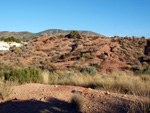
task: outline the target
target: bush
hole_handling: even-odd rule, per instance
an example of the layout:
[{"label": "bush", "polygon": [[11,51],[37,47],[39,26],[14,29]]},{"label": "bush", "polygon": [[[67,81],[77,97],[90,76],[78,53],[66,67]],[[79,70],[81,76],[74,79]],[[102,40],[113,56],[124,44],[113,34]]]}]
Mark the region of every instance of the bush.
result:
[{"label": "bush", "polygon": [[46,69],[50,71],[51,72],[53,72],[57,70],[56,66],[55,65],[51,63],[46,63],[48,64],[43,64],[44,66],[43,65],[42,69]]},{"label": "bush", "polygon": [[94,76],[97,74],[97,71],[95,67],[89,67],[82,69],[81,72],[87,74]]},{"label": "bush", "polygon": [[14,52],[17,54],[23,53],[22,52],[22,51],[19,47],[15,47],[11,50]]},{"label": "bush", "polygon": [[64,38],[66,36],[63,34],[61,34],[56,37],[60,38]]},{"label": "bush", "polygon": [[77,94],[73,95],[73,97],[71,99],[71,104],[73,108],[75,108],[76,111],[81,111],[82,108],[84,104],[84,98],[80,95],[78,94]]},{"label": "bush", "polygon": [[138,69],[134,70],[134,73],[138,75],[146,74],[149,75],[150,73],[150,66],[146,67],[148,68],[142,69]]},{"label": "bush", "polygon": [[70,38],[75,38],[73,39],[77,38],[81,38],[81,36],[79,32],[75,30],[71,31],[67,36]]},{"label": "bush", "polygon": [[5,77],[5,81],[6,80],[18,81],[19,83],[32,82],[36,83],[41,82],[42,82],[43,78],[42,80],[41,70],[38,68],[33,67],[29,67],[27,68],[18,68],[10,70],[2,71],[0,74],[1,78],[3,76]]},{"label": "bush", "polygon": [[83,53],[82,56],[83,58],[88,59],[92,59],[94,57],[89,54],[91,53]]},{"label": "bush", "polygon": [[31,39],[35,40],[39,38],[40,37],[36,37],[36,36]]}]

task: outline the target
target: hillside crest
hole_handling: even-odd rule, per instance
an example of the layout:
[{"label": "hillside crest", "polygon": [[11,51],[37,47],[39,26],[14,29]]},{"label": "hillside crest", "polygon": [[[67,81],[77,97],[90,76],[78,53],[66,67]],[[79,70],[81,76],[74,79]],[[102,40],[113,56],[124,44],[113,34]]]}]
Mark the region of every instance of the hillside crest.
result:
[{"label": "hillside crest", "polygon": [[[6,37],[11,37],[12,36],[18,39],[25,40],[29,40],[33,38],[34,37],[42,37],[50,35],[66,34],[67,34],[72,30],[68,30],[54,29],[50,29],[48,30],[42,31],[37,33],[27,32],[28,31],[20,32],[12,32],[6,31],[0,32],[0,38],[3,37],[8,38]],[[91,35],[99,36],[103,36],[103,35],[90,31],[83,30],[79,30],[80,34]]]}]

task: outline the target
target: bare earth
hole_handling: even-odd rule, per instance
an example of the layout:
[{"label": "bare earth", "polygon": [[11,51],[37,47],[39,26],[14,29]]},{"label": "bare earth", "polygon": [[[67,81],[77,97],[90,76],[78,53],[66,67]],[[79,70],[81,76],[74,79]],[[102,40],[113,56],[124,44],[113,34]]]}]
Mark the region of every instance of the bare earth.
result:
[{"label": "bare earth", "polygon": [[122,113],[127,112],[124,110],[125,104],[126,103],[130,102],[128,101],[150,102],[150,98],[144,98],[136,96],[111,93],[105,91],[93,89],[80,87],[76,86],[66,86],[50,85],[38,84],[30,83],[32,84],[27,84],[16,86],[13,87],[13,94],[8,98],[4,100],[0,103],[0,113],[76,113],[75,109],[71,106],[70,101],[71,97],[76,93],[81,94],[85,101],[84,100],[84,105],[81,111],[81,112],[86,113]]}]

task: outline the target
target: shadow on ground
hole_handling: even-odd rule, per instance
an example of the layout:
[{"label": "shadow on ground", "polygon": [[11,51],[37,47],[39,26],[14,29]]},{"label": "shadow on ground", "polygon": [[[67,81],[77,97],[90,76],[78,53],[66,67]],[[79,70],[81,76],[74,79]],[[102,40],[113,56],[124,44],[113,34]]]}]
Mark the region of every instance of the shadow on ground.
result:
[{"label": "shadow on ground", "polygon": [[15,100],[6,101],[8,102],[2,103],[0,105],[0,113],[80,113],[74,109],[71,105],[71,104],[64,101],[59,100],[54,98],[49,98],[47,101],[47,102],[38,101],[33,99],[25,101],[20,101],[13,99]]}]

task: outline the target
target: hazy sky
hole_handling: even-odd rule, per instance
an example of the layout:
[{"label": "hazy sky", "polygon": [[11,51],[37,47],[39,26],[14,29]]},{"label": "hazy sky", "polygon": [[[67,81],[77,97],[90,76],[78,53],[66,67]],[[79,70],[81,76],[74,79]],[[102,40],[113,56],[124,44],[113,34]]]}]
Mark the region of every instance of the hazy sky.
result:
[{"label": "hazy sky", "polygon": [[55,29],[74,30],[72,29],[81,30],[89,30],[108,36],[112,36],[116,35],[123,36],[135,36],[142,37],[140,36],[150,37],[150,0],[0,0],[0,31],[29,31],[34,33],[49,29]]}]

